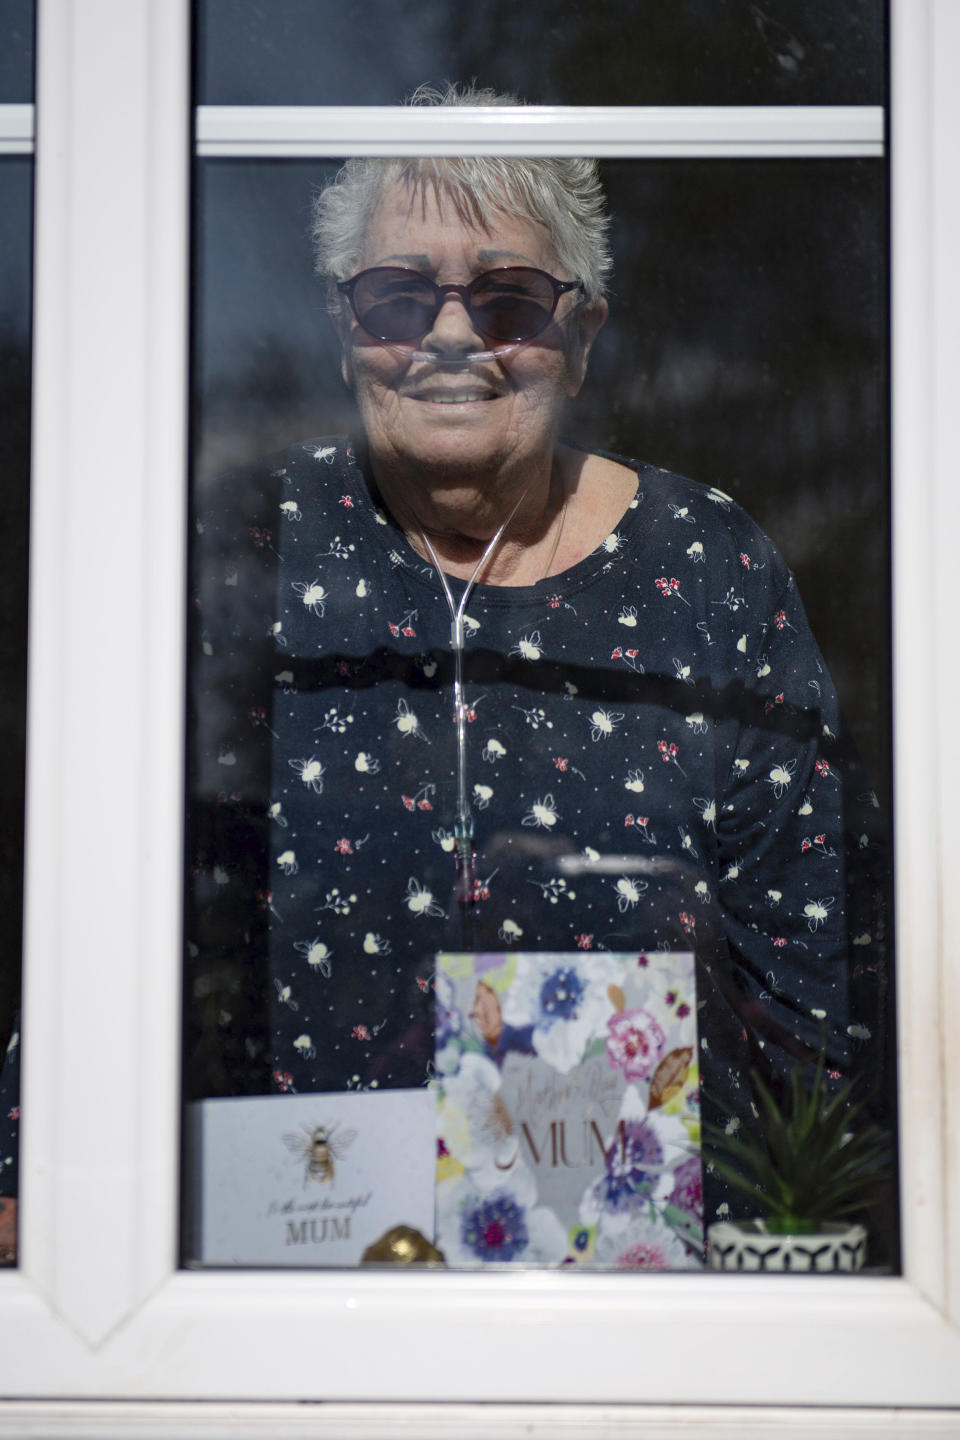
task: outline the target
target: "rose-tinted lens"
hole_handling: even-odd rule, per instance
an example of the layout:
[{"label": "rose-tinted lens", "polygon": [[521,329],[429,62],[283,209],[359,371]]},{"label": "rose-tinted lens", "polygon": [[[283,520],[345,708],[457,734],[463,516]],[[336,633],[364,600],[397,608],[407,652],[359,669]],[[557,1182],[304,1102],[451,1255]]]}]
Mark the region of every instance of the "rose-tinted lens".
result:
[{"label": "rose-tinted lens", "polygon": [[557,302],[549,276],[535,270],[517,267],[500,269],[481,275],[471,288],[471,314],[478,329],[489,338],[502,341],[518,341],[532,338],[543,331],[550,322]]},{"label": "rose-tinted lens", "polygon": [[427,278],[405,269],[381,268],[362,274],[353,290],[353,303],[359,322],[369,333],[382,340],[399,342],[419,338],[431,327],[437,308],[435,287]]}]

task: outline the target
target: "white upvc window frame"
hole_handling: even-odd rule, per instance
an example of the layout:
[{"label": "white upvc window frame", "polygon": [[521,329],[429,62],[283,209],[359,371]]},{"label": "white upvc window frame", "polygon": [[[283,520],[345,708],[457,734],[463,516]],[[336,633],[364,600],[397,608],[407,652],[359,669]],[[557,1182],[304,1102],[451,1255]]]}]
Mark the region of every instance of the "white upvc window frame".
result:
[{"label": "white upvc window frame", "polygon": [[[947,797],[960,794],[960,758],[951,742],[960,696],[952,635],[959,504],[950,427],[960,387],[960,193],[952,151],[960,119],[953,65],[960,48],[960,6],[953,0],[893,0],[895,698],[901,1193],[905,1266],[903,1278],[317,1272],[186,1272],[177,1270],[179,1089],[189,127],[187,0],[39,0],[37,195],[21,1232],[20,1268],[0,1275],[0,1435],[218,1435],[351,1435],[390,1433],[481,1435],[625,1433],[686,1435],[859,1434],[882,1412],[886,1435],[952,1434],[960,1398],[960,1122],[949,1056],[960,1052],[960,919],[951,904],[960,848]],[[595,153],[639,154],[645,141],[685,153],[684,115],[657,112],[624,111],[591,112]],[[322,146],[427,149],[396,125],[396,111],[336,111],[320,121]],[[543,110],[535,142],[526,116],[491,119],[493,144],[581,150],[569,112]],[[451,150],[485,143],[468,116],[445,131]]]}]

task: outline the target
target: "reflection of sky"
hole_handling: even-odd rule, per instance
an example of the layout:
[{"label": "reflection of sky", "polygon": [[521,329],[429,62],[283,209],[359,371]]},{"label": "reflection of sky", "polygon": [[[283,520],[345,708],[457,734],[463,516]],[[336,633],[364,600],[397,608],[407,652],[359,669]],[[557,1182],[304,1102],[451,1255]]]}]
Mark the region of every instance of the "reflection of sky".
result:
[{"label": "reflection of sky", "polygon": [[0,104],[29,103],[33,101],[34,0],[0,0]]},{"label": "reflection of sky", "polygon": [[5,347],[11,344],[25,348],[29,337],[32,216],[32,161],[29,157],[5,156],[0,159],[0,339]]},{"label": "reflection of sky", "polygon": [[471,80],[548,104],[880,104],[884,94],[884,0],[769,0],[762,5],[730,0],[530,0],[289,0],[200,0],[198,7],[198,100],[209,104],[393,104],[423,81]]}]

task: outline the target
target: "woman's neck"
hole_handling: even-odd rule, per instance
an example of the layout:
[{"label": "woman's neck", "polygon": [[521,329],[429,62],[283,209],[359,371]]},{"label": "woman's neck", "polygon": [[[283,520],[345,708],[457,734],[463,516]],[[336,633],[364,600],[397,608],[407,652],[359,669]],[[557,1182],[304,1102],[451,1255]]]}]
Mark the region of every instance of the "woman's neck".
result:
[{"label": "woman's neck", "polygon": [[569,484],[559,455],[537,473],[503,477],[491,486],[459,479],[453,484],[441,481],[429,488],[397,483],[395,478],[374,474],[381,496],[415,550],[426,560],[432,560],[426,538],[446,574],[469,579],[495,531],[512,515],[501,540],[478,579],[481,583],[510,586],[531,585],[549,572],[564,523]]}]

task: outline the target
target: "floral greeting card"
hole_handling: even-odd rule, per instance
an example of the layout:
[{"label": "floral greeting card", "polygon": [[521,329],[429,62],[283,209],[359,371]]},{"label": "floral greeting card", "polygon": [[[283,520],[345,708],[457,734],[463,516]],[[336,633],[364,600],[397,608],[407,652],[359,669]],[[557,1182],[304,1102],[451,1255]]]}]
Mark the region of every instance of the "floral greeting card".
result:
[{"label": "floral greeting card", "polygon": [[702,1267],[702,1185],[693,955],[686,953],[522,953],[441,955],[438,959],[436,1060],[438,1108],[437,1242],[450,1266],[483,1267],[495,1262],[534,1265],[578,1264],[598,1268],[686,1269]]}]

